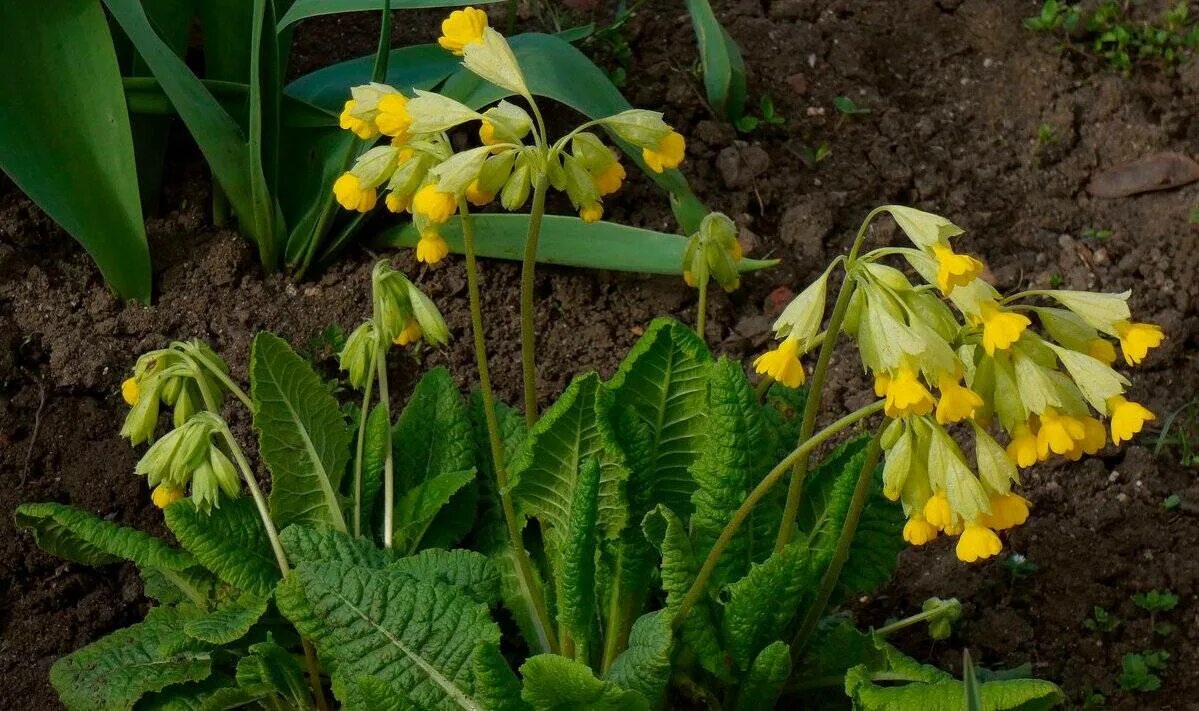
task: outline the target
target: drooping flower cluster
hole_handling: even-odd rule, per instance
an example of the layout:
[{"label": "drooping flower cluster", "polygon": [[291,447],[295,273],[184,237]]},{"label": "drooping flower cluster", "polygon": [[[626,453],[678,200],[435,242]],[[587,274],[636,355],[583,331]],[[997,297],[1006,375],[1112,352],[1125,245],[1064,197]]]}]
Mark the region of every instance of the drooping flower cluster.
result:
[{"label": "drooping flower cluster", "polygon": [[698,230],[688,238],[683,259],[683,279],[688,286],[695,288],[712,278],[725,290],[731,292],[738,288],[740,281],[738,265],[743,256],[741,245],[737,238],[737,227],[731,219],[722,213],[708,213],[701,222]]},{"label": "drooping flower cluster", "polygon": [[[665,124],[660,113],[632,109],[602,120],[587,122],[551,145],[535,101],[516,58],[504,37],[488,25],[484,11],[470,7],[452,12],[443,23],[439,46],[463,58],[463,66],[480,77],[524,99],[534,114],[504,99],[481,112],[440,94],[413,89],[411,98],[390,86],[374,83],[354,88],[341,116],[340,126],[365,140],[388,136],[391,142],[367,150],[332,186],[336,199],[344,209],[366,212],[376,207],[380,190],[385,192],[384,204],[391,212],[410,212],[420,237],[416,247],[417,260],[431,264],[442,260],[450,250],[439,229],[458,209],[462,199],[479,208],[498,199],[504,210],[521,210],[538,184],[547,184],[566,194],[584,222],[596,222],[603,216],[603,198],[618,191],[627,175],[614,150],[586,128],[601,125],[640,149],[646,166],[657,172],[677,167],[684,158],[685,139]],[[476,120],[481,146],[455,152],[445,132]]]},{"label": "drooping flower cluster", "polygon": [[198,509],[207,513],[214,507],[219,507],[220,494],[235,498],[241,490],[237,470],[213,437],[224,425],[217,415],[209,412],[200,412],[191,417],[182,425],[169,432],[151,446],[136,466],[136,474],[147,476],[147,483],[153,490],[152,499],[156,506],[163,508],[182,498],[190,484],[192,500]]},{"label": "drooping flower cluster", "polygon": [[[1117,341],[1127,365],[1136,365],[1164,339],[1159,326],[1131,321],[1127,293],[1109,294],[1062,290],[1034,290],[1003,298],[982,277],[984,265],[976,258],[953,251],[950,240],[964,231],[943,218],[906,207],[888,206],[875,212],[889,211],[915,247],[883,248],[845,261],[850,294],[840,331],[855,341],[890,423],[884,433],[884,495],[902,502],[909,519],[902,534],[912,545],[922,545],[942,533],[959,537],[955,552],[962,561],[971,562],[995,555],[1003,548],[997,532],[1025,523],[1030,503],[1012,489],[1020,483],[1019,470],[1058,454],[1072,460],[1100,451],[1109,439],[1115,446],[1130,439],[1155,417],[1147,408],[1124,398],[1129,381],[1114,369]],[[785,309],[773,327],[781,344],[755,361],[757,370],[792,388],[805,380],[799,357],[821,340],[828,277],[837,261]],[[894,254],[903,257],[925,284],[913,284],[904,272],[879,261]],[[972,441],[974,467],[958,442]],[[1006,447],[995,439],[995,431],[1006,433]]]},{"label": "drooping flower cluster", "polygon": [[203,359],[214,367],[228,374],[228,367],[220,357],[205,344],[199,341],[173,343],[169,348],[155,350],[144,354],[136,361],[132,376],[123,381],[121,388],[122,398],[131,408],[122,427],[121,436],[129,438],[132,446],[154,439],[161,407],[173,408],[172,419],[174,427],[182,426],[195,412],[205,408],[205,393],[219,406],[225,390],[209,370],[202,366],[199,359]]}]

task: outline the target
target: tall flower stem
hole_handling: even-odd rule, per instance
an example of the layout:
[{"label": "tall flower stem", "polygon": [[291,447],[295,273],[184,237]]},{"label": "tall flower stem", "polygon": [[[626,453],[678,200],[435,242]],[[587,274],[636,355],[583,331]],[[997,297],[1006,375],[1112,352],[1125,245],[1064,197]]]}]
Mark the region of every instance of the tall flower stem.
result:
[{"label": "tall flower stem", "polygon": [[[853,271],[860,250],[872,221],[882,210],[876,207],[866,218],[860,227],[845,263],[845,276],[833,308],[810,383],[798,439],[801,444],[813,433],[820,410],[829,367],[854,288]],[[789,543],[793,534],[809,463],[806,455],[797,459],[794,464],[774,551],[779,551]]]},{"label": "tall flower stem", "polygon": [[755,507],[788,472],[796,461],[810,454],[812,450],[840,431],[882,410],[884,402],[878,401],[844,416],[813,436],[806,439],[772,469],[750,493],[726,525],[708,554],[683,600],[673,621],[675,628],[682,624],[703,593],[720,557]]},{"label": "tall flower stem", "polygon": [[387,344],[381,335],[375,359],[376,363],[380,404],[384,410],[386,426],[385,439],[384,480],[384,508],[382,541],[384,548],[390,549],[393,543],[394,515],[394,460],[393,449],[390,445],[392,436],[392,426],[387,372],[386,367],[386,354]]},{"label": "tall flower stem", "polygon": [[522,594],[525,598],[538,638],[536,642],[543,652],[556,652],[556,638],[546,605],[533,573],[532,563],[524,546],[520,526],[510,492],[488,363],[472,220],[465,200],[460,200],[459,207],[463,238],[474,347],[485,419],[497,490],[506,526],[512,555]]},{"label": "tall flower stem", "polygon": [[355,538],[361,536],[362,524],[363,473],[366,430],[370,408],[371,397],[374,385],[375,370],[372,356],[372,362],[368,364],[357,434],[353,475],[354,508],[353,515],[353,530]]},{"label": "tall flower stem", "polygon": [[708,295],[709,279],[705,278],[698,285],[699,296],[697,308],[696,327],[696,333],[701,341],[706,341],[705,337],[708,303]]},{"label": "tall flower stem", "polygon": [[531,427],[538,419],[535,359],[536,346],[535,339],[534,304],[535,269],[542,218],[544,214],[548,180],[544,174],[539,174],[533,181],[533,201],[525,244],[522,265],[520,290],[521,346],[525,417]]},{"label": "tall flower stem", "polygon": [[793,658],[798,657],[806,645],[820,620],[835,588],[848,555],[863,509],[868,498],[875,471],[881,456],[881,439],[884,427],[880,426],[868,445],[865,457],[833,555],[823,576],[817,597],[805,616],[791,647]]}]

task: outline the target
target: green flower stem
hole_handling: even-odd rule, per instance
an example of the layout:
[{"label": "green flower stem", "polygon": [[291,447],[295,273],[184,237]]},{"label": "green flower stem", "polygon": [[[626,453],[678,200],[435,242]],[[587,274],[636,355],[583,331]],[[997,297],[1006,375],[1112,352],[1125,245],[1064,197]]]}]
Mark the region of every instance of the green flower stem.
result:
[{"label": "green flower stem", "polygon": [[798,658],[818,624],[835,588],[848,555],[864,507],[868,498],[875,471],[881,457],[881,438],[885,427],[879,427],[875,435],[871,438],[852,498],[830,563],[822,578],[816,600],[808,610],[791,647],[792,659]]},{"label": "green flower stem", "polygon": [[[882,211],[880,207],[870,212],[859,229],[845,264],[845,276],[833,308],[813,373],[806,401],[798,439],[801,443],[808,438],[814,430],[822,402],[829,367],[854,288],[853,269],[872,220]],[[789,543],[793,534],[808,467],[808,456],[803,456],[796,460],[788,487],[787,496],[774,550],[779,551]]]},{"label": "green flower stem", "polygon": [[538,637],[537,643],[543,652],[556,652],[556,638],[544,599],[536,585],[532,565],[522,539],[520,526],[511,496],[505,463],[487,357],[473,226],[466,201],[459,199],[459,210],[463,236],[474,348],[490,448],[498,493],[522,594],[528,604]]},{"label": "green flower stem", "polygon": [[872,632],[879,637],[885,637],[910,626],[926,621],[932,620],[946,615],[950,610],[954,609],[955,605],[949,604],[943,604],[876,629]]},{"label": "green flower stem", "polygon": [[787,473],[796,461],[809,455],[811,451],[840,431],[882,410],[884,401],[877,401],[842,417],[803,442],[772,469],[750,493],[725,526],[702,565],[675,616],[672,624],[677,628],[684,621],[703,593],[720,557],[757,504]]},{"label": "green flower stem", "polygon": [[755,399],[760,402],[762,402],[775,382],[774,378],[768,375],[764,375],[755,387]]},{"label": "green flower stem", "polygon": [[[254,412],[253,402],[244,390],[216,363],[211,360],[199,349],[189,349],[188,354],[194,361],[207,369],[234,395],[238,398],[251,414]],[[219,409],[208,408],[219,414]]]},{"label": "green flower stem", "polygon": [[355,538],[361,536],[363,465],[365,442],[365,434],[370,406],[371,396],[374,384],[375,366],[372,358],[368,365],[363,394],[356,444],[353,478],[354,504],[353,519],[353,529]]},{"label": "green flower stem", "polygon": [[548,181],[545,173],[539,173],[534,179],[533,187],[534,191],[528,231],[525,242],[521,276],[520,294],[521,344],[525,415],[529,426],[535,424],[538,418],[535,358],[536,347],[535,340],[534,305],[535,268],[542,218],[544,214]]},{"label": "green flower stem", "polygon": [[391,446],[392,428],[388,382],[386,367],[386,339],[380,335],[380,341],[375,359],[378,380],[379,404],[384,408],[386,425],[384,472],[384,487],[383,546],[390,549],[393,543],[394,505],[394,466],[393,447]]},{"label": "green flower stem", "polygon": [[705,278],[701,282],[698,287],[699,297],[697,309],[696,326],[696,331],[697,335],[701,341],[706,341],[705,334],[708,303],[708,295],[709,279]]}]

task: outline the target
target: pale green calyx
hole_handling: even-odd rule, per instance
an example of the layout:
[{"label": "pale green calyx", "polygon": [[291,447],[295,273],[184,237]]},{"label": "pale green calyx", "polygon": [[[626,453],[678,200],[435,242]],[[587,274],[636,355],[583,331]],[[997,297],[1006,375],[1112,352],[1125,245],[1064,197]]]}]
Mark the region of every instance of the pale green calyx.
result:
[{"label": "pale green calyx", "polygon": [[663,119],[663,113],[641,109],[630,109],[601,120],[602,125],[608,127],[621,138],[640,147],[656,147],[672,130]]},{"label": "pale green calyx", "polygon": [[903,231],[914,244],[923,249],[931,249],[934,245],[946,243],[950,238],[964,233],[963,229],[955,225],[944,217],[912,208],[896,205],[889,205],[882,208],[889,212]]},{"label": "pale green calyx", "polygon": [[439,133],[469,121],[482,119],[482,115],[457,101],[439,94],[416,89],[416,97],[408,101],[407,110],[412,120],[410,133]]},{"label": "pale green calyx", "polygon": [[484,79],[498,86],[526,97],[530,95],[517,60],[505,38],[493,28],[488,27],[484,31],[482,41],[469,44],[464,48],[463,63],[467,69]]}]

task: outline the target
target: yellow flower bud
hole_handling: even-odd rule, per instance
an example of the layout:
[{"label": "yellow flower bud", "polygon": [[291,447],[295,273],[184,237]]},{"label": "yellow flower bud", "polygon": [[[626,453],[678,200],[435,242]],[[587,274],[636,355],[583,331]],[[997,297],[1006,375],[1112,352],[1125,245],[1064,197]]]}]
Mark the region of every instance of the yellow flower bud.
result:
[{"label": "yellow flower bud", "polygon": [[644,147],[642,156],[647,166],[656,173],[661,173],[665,170],[675,168],[683,161],[685,153],[685,138],[677,132],[671,130],[654,148]]},{"label": "yellow flower bud", "polygon": [[603,209],[601,204],[597,202],[593,202],[582,207],[579,212],[580,219],[587,223],[593,223],[599,220],[603,214]]},{"label": "yellow flower bud", "polygon": [[136,405],[139,398],[140,388],[139,384],[136,378],[131,377],[123,381],[121,385],[121,393],[124,400],[130,407]]},{"label": "yellow flower bud", "polygon": [[1075,443],[1074,448],[1064,456],[1073,461],[1078,461],[1084,454],[1093,455],[1101,451],[1107,441],[1106,431],[1101,421],[1093,417],[1088,416],[1080,418],[1084,426],[1084,437]]},{"label": "yellow flower bud", "polygon": [[757,357],[754,362],[755,371],[760,374],[770,375],[776,382],[790,388],[796,388],[803,384],[806,376],[803,366],[798,357],[798,340],[787,338],[778,347]]},{"label": "yellow flower bud", "polygon": [[1117,357],[1115,347],[1107,340],[1101,338],[1097,338],[1090,341],[1087,345],[1087,351],[1090,356],[1110,367],[1115,362]]},{"label": "yellow flower bud", "polygon": [[393,213],[400,213],[407,209],[410,205],[411,199],[393,191],[388,193],[385,199],[386,208]]},{"label": "yellow flower bud", "polygon": [[626,177],[626,172],[620,161],[614,161],[609,165],[594,175],[595,183],[597,189],[601,197],[617,192],[621,186],[622,182]]},{"label": "yellow flower bud", "polygon": [[1120,340],[1121,350],[1127,363],[1134,365],[1140,364],[1150,349],[1160,346],[1165,337],[1160,326],[1154,324],[1120,321],[1115,324],[1115,329]]},{"label": "yellow flower bud", "polygon": [[484,30],[488,27],[488,21],[486,13],[482,10],[469,6],[459,10],[453,11],[441,24],[442,35],[438,38],[438,45],[458,56],[464,55],[464,50],[467,45],[483,41]]},{"label": "yellow flower bud", "polygon": [[949,529],[953,524],[953,514],[947,497],[944,492],[938,492],[925,503],[923,510],[923,518],[931,525],[942,530]]},{"label": "yellow flower bud", "polygon": [[912,545],[919,546],[926,544],[936,538],[940,531],[934,526],[928,522],[918,513],[914,513],[904,526],[902,535],[905,541]]},{"label": "yellow flower bud", "polygon": [[1021,314],[1003,310],[996,304],[992,302],[982,303],[981,310],[981,319],[983,326],[983,335],[982,342],[987,355],[994,355],[996,350],[1006,350],[1019,339],[1023,332],[1031,323],[1030,319]]},{"label": "yellow flower bud", "polygon": [[438,263],[448,255],[449,249],[448,245],[438,231],[433,228],[427,228],[421,232],[421,236],[416,246],[416,260],[432,265]]},{"label": "yellow flower bud", "polygon": [[432,223],[439,224],[446,222],[456,209],[456,201],[454,195],[439,191],[435,184],[429,184],[420,188],[416,193],[412,202],[412,213],[422,215]]},{"label": "yellow flower bud", "polygon": [[407,98],[399,93],[389,93],[383,95],[378,102],[378,112],[374,121],[380,133],[395,138],[401,138],[405,137],[412,123],[412,119],[407,110]]},{"label": "yellow flower bud", "polygon": [[1002,544],[999,538],[993,530],[977,523],[968,523],[956,546],[956,554],[959,560],[970,563],[991,557],[999,553],[1002,549]]},{"label": "yellow flower bud", "polygon": [[682,275],[685,283],[688,287],[694,288],[696,285],[695,279],[693,273],[689,270],[685,270]]},{"label": "yellow flower bud", "polygon": [[1024,423],[1016,426],[1006,450],[1008,455],[1019,467],[1026,468],[1031,466],[1037,462],[1037,437],[1030,423]]},{"label": "yellow flower bud", "polygon": [[478,207],[485,206],[494,200],[496,194],[484,191],[479,186],[479,181],[476,179],[470,183],[465,192],[465,197],[469,203]]},{"label": "yellow flower bud", "polygon": [[360,179],[352,173],[347,172],[338,178],[333,185],[333,192],[338,202],[343,208],[360,212],[367,212],[374,208],[377,201],[376,191],[372,188],[363,188]]},{"label": "yellow flower bud", "polygon": [[982,397],[970,389],[962,385],[955,377],[944,377],[939,380],[938,385],[940,396],[936,410],[936,419],[939,424],[949,424],[973,417],[976,410],[984,405]]},{"label": "yellow flower bud", "polygon": [[1131,440],[1133,436],[1142,430],[1145,422],[1155,420],[1156,415],[1142,405],[1127,400],[1121,396],[1110,398],[1107,404],[1111,419],[1110,423],[1112,440],[1114,444],[1119,445],[1123,442]]},{"label": "yellow flower bud", "polygon": [[352,132],[361,139],[366,140],[373,138],[378,135],[377,130],[371,121],[360,118],[353,113],[357,105],[357,100],[351,99],[346,101],[343,107],[343,111],[340,115],[339,120],[339,126],[343,129],[348,130]]},{"label": "yellow flower bud", "polygon": [[417,342],[422,336],[422,330],[418,322],[414,319],[408,319],[404,327],[394,339],[395,345],[404,346]]},{"label": "yellow flower bud", "polygon": [[994,530],[1006,530],[1025,523],[1029,514],[1029,502],[1023,497],[1017,494],[1010,493],[1005,495],[992,497],[990,501],[991,513],[983,515],[980,519],[981,525]]},{"label": "yellow flower bud", "polygon": [[982,262],[968,255],[958,254],[947,244],[936,244],[932,248],[937,264],[937,274],[936,281],[938,288],[945,294],[949,294],[956,286],[963,286],[974,280],[984,269]]},{"label": "yellow flower bud", "polygon": [[181,499],[185,496],[183,489],[163,483],[158,485],[153,491],[151,497],[155,506],[163,510],[172,503]]}]

